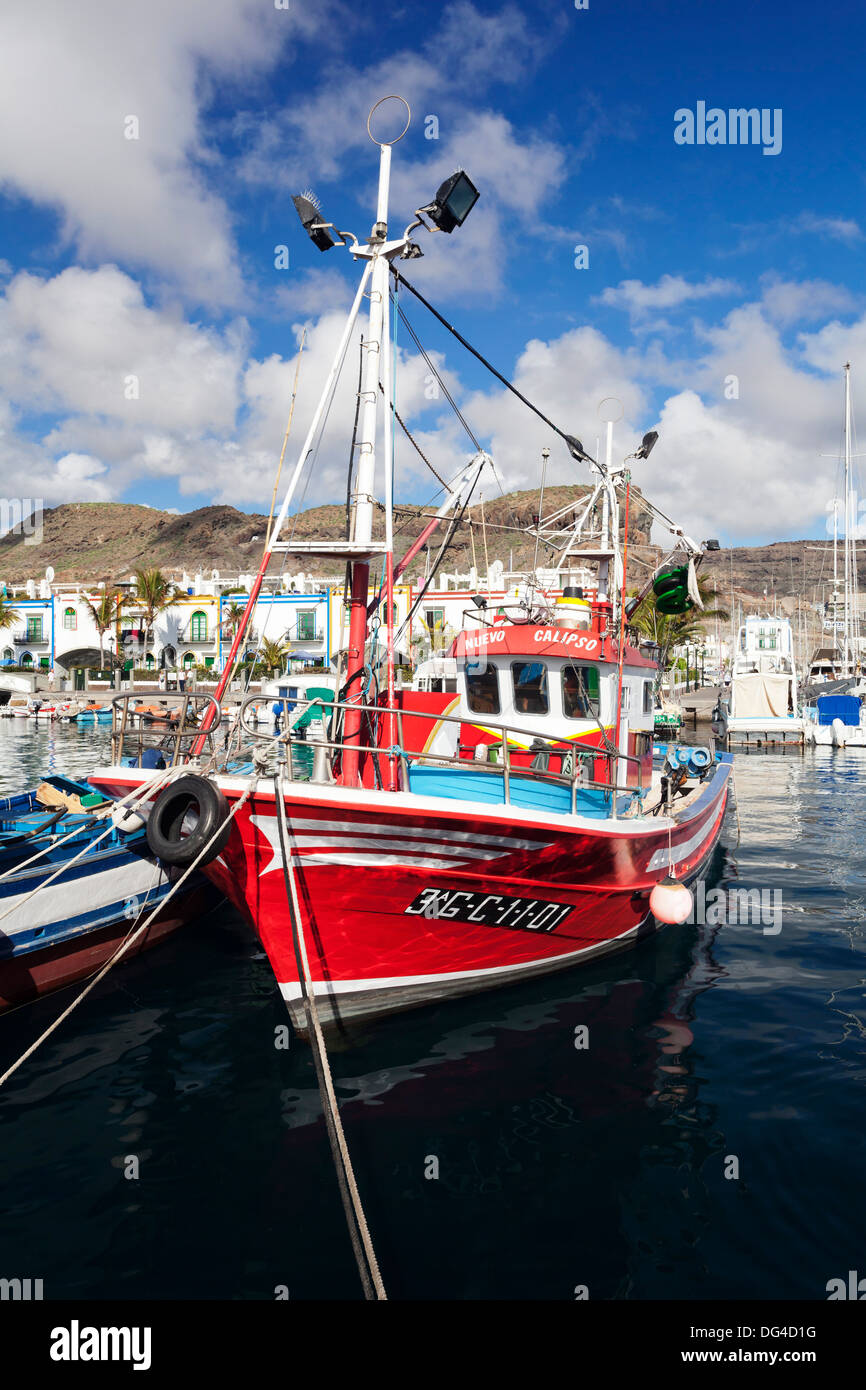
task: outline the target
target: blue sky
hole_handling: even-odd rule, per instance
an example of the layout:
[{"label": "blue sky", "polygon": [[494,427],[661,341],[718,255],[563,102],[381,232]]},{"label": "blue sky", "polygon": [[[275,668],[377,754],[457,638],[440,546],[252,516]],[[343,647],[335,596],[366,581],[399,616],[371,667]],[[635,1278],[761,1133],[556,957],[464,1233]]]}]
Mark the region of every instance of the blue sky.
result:
[{"label": "blue sky", "polygon": [[[311,185],[329,217],[365,236],[372,219],[377,157],[363,123],[376,98],[398,91],[413,105],[413,127],[394,152],[393,221],[402,225],[459,164],[481,188],[478,206],[454,236],[422,239],[425,258],[407,266],[408,277],[555,420],[593,449],[602,397],[622,400],[621,454],[650,426],[661,441],[636,481],[693,532],[743,543],[825,533],[841,424],[841,365],[852,361],[855,409],[866,397],[862,53],[866,23],[858,6],[593,0],[588,3],[387,3],[369,19],[341,0],[290,0],[286,9],[258,0],[155,0],[146,7],[106,0],[31,5],[15,0],[0,15],[0,450],[6,494],[60,500],[126,500],[185,510],[218,501],[253,510],[267,507],[285,426],[301,331],[307,328],[291,447],[300,442],[351,296],[356,267],[340,249],[321,255],[302,233],[290,194]],[[555,481],[586,481],[563,448],[413,304],[403,305],[508,487],[535,486],[545,443]],[[398,406],[437,465],[454,473],[472,447],[442,403],[425,394],[425,369],[405,334],[399,339]],[[760,145],[675,143],[675,111],[707,108],[781,111],[781,150],[769,156]],[[341,499],[357,359],[351,354],[304,498],[307,503]],[[400,497],[431,497],[436,488],[404,445],[396,462]],[[275,269],[275,247],[289,246],[289,269]],[[588,269],[575,268],[576,246],[588,247]]]}]

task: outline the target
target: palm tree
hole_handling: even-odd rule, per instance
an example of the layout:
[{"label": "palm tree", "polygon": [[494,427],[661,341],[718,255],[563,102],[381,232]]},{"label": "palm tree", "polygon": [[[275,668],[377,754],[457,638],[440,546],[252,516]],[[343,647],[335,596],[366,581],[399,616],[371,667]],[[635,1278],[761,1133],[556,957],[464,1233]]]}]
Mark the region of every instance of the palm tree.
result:
[{"label": "palm tree", "polygon": [[257,664],[263,665],[268,671],[271,676],[275,670],[282,670],[286,650],[279,642],[269,639],[262,639],[257,656]]},{"label": "palm tree", "polygon": [[709,575],[697,574],[698,589],[704,605],[702,609],[694,606],[679,614],[668,615],[659,611],[656,605],[655,596],[652,592],[638,610],[630,626],[659,646],[659,666],[658,685],[667,673],[671,664],[670,654],[675,646],[682,645],[703,636],[703,625],[712,618],[725,622],[731,616],[722,606],[714,606],[720,594],[712,583]]},{"label": "palm tree", "polygon": [[0,597],[0,631],[7,629],[13,626],[21,620],[21,615],[9,604],[5,597]]},{"label": "palm tree", "polygon": [[235,602],[233,602],[225,608],[223,616],[223,627],[229,637],[234,638],[245,611],[245,606]]},{"label": "palm tree", "polygon": [[143,625],[145,634],[144,643],[144,656],[146,661],[148,639],[152,633],[157,615],[170,606],[176,595],[176,587],[158,567],[137,570],[134,574],[135,585],[130,600],[144,609]]},{"label": "palm tree", "polygon": [[98,631],[100,643],[100,669],[104,669],[104,637],[106,632],[110,630],[115,623],[126,600],[126,595],[118,589],[106,588],[102,593],[97,604],[86,600],[86,606]]},{"label": "palm tree", "polygon": [[21,620],[21,615],[9,604],[5,597],[0,597],[0,630],[7,629]]}]

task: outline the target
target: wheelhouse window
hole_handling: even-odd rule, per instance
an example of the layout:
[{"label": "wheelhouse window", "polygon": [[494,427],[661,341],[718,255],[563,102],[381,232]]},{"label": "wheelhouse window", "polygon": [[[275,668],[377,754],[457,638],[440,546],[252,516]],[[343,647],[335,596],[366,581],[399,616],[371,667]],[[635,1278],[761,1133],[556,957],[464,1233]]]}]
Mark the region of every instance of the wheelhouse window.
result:
[{"label": "wheelhouse window", "polygon": [[547,666],[540,662],[515,662],[511,665],[513,685],[514,706],[517,713],[536,714],[546,714],[549,709]]},{"label": "wheelhouse window", "polygon": [[488,662],[483,666],[473,662],[466,670],[467,700],[469,709],[474,713],[487,714],[500,714],[500,701],[497,668]]},{"label": "wheelhouse window", "polygon": [[600,685],[598,668],[591,666],[564,665],[562,669],[562,689],[563,713],[566,718],[589,718],[598,717],[600,713]]}]

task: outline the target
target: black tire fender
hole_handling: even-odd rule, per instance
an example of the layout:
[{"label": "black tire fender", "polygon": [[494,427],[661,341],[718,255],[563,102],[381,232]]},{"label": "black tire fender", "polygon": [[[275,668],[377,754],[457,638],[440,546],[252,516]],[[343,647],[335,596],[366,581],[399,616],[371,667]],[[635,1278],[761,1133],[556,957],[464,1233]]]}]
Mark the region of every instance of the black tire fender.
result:
[{"label": "black tire fender", "polygon": [[[215,784],[206,778],[188,773],[169,785],[158,796],[147,820],[146,841],[152,853],[166,864],[187,867],[209,846],[198,864],[203,867],[219,856],[225,847],[231,834],[228,803]],[[197,812],[197,822],[184,834],[182,824],[190,811]]]}]

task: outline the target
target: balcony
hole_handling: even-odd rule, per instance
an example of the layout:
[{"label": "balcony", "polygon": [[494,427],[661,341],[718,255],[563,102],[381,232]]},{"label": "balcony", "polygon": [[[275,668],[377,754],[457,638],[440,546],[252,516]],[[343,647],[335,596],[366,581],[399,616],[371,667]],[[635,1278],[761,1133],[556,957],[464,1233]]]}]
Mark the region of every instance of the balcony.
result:
[{"label": "balcony", "polygon": [[218,631],[216,627],[209,626],[202,636],[200,629],[193,629],[192,624],[188,623],[178,634],[176,641],[178,645],[214,645],[217,639]]},{"label": "balcony", "polygon": [[27,647],[32,647],[47,646],[49,642],[48,636],[43,634],[41,630],[37,633],[18,634],[13,637],[13,642],[16,646]]}]

